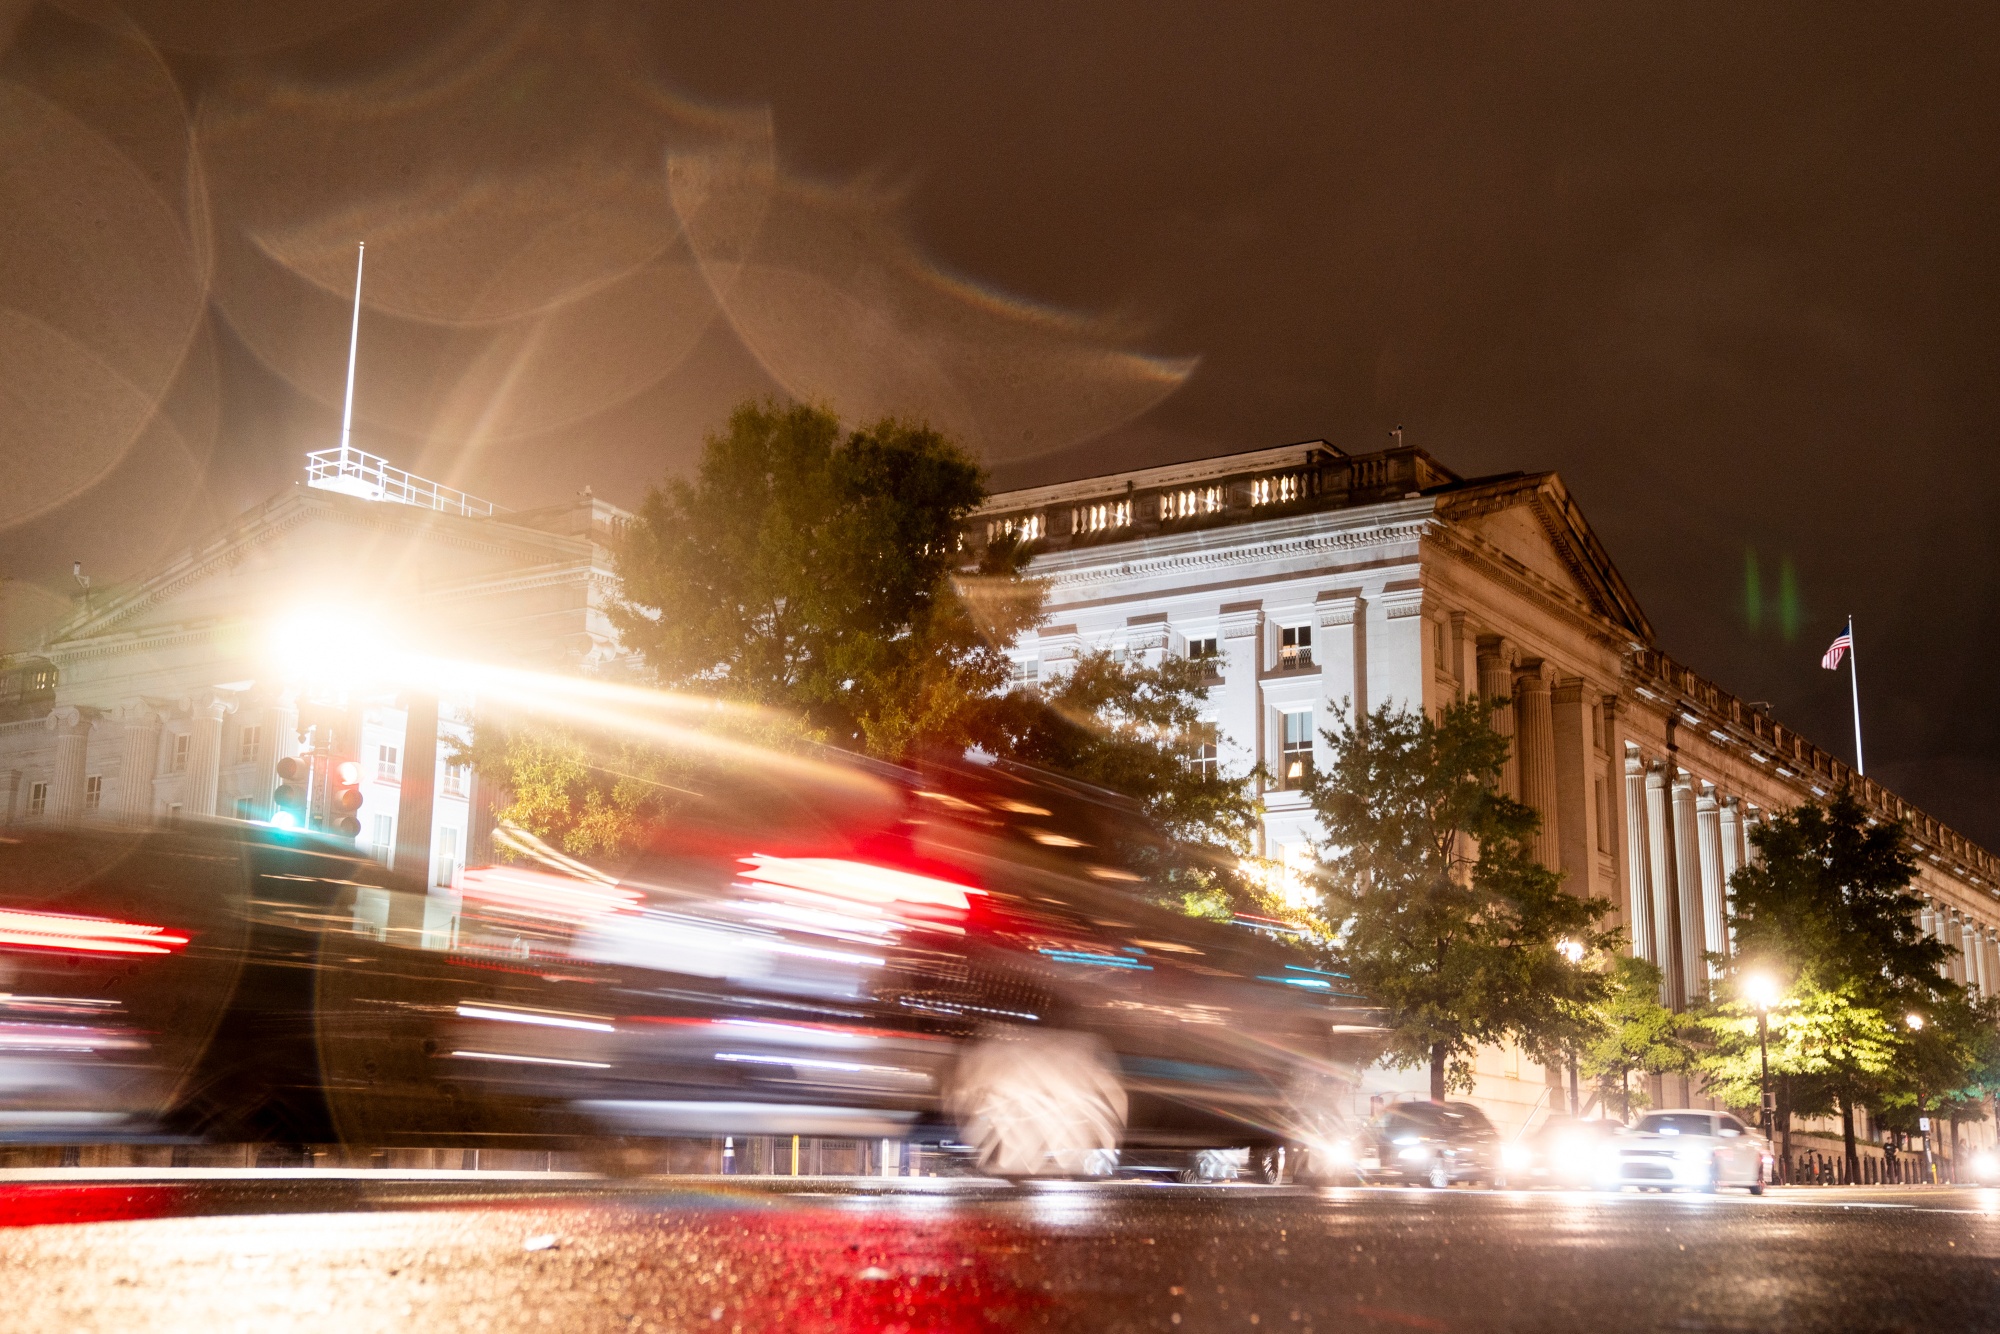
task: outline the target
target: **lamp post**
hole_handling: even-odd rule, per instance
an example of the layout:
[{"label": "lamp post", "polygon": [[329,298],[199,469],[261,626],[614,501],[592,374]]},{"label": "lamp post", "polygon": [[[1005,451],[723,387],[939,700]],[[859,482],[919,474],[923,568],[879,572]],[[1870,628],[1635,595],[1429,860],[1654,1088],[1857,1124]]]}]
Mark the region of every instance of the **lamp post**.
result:
[{"label": "lamp post", "polygon": [[1774,1132],[1775,1108],[1771,1089],[1768,1056],[1768,1013],[1780,998],[1779,989],[1774,979],[1766,973],[1751,973],[1742,980],[1741,993],[1757,1011],[1760,1055],[1760,1107],[1763,1133],[1768,1143]]},{"label": "lamp post", "polygon": [[[1917,1085],[1917,1107],[1920,1138],[1921,1170],[1923,1181],[1927,1184],[1932,1183],[1934,1170],[1931,1149],[1931,1137],[1925,1105],[1926,1099],[1920,1079]],[[1921,1033],[1925,1025],[1924,1016],[1914,1011],[1906,1014],[1905,1023],[1913,1033]]]},{"label": "lamp post", "polygon": [[[1567,1066],[1569,1114],[1573,1118],[1578,1116],[1580,1107],[1579,1094],[1578,1062],[1576,1053],[1573,1049],[1568,1055]],[[1557,943],[1557,951],[1573,966],[1580,966],[1586,952],[1584,946],[1578,941],[1565,937]]]}]

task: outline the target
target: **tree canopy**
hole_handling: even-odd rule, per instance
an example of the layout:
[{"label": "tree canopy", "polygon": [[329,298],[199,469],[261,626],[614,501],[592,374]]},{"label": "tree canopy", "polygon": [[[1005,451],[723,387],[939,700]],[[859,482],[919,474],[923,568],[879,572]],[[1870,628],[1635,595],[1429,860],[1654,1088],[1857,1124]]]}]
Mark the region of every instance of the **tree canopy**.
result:
[{"label": "tree canopy", "polygon": [[1388,1010],[1392,1032],[1390,1058],[1405,1067],[1429,1066],[1433,1099],[1471,1085],[1471,1061],[1479,1044],[1512,1039],[1544,1056],[1574,1046],[1589,1028],[1583,1013],[1608,996],[1604,974],[1582,966],[1581,958],[1615,949],[1617,936],[1596,926],[1611,904],[1566,893],[1559,874],[1533,860],[1526,843],[1539,824],[1535,811],[1497,790],[1509,743],[1487,724],[1491,701],[1470,700],[1445,706],[1437,717],[1387,704],[1351,720],[1344,706],[1324,735],[1333,752],[1332,764],[1312,780],[1310,795],[1324,834],[1317,856],[1326,914],[1351,977]]}]

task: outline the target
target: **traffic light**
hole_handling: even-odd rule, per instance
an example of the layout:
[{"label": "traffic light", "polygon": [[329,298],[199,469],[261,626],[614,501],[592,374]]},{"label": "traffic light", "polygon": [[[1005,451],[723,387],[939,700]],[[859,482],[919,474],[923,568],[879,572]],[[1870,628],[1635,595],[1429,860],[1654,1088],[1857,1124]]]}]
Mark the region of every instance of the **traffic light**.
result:
[{"label": "traffic light", "polygon": [[307,819],[308,788],[310,773],[310,761],[303,757],[283,757],[276,762],[276,774],[281,781],[273,796],[273,808],[270,823],[280,828],[295,829],[306,827]]},{"label": "traffic light", "polygon": [[362,804],[363,796],[360,790],[361,767],[356,761],[336,759],[329,764],[329,781],[325,825],[328,831],[342,837],[356,838],[362,829],[356,812]]}]

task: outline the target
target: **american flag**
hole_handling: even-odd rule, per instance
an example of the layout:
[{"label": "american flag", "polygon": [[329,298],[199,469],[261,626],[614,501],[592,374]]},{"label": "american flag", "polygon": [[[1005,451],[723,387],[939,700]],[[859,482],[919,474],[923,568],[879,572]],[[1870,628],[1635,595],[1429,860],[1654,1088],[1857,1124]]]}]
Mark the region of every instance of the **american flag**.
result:
[{"label": "american flag", "polygon": [[1851,625],[1835,639],[1822,657],[1821,666],[1828,670],[1836,670],[1841,664],[1844,655],[1852,650],[1852,634]]}]

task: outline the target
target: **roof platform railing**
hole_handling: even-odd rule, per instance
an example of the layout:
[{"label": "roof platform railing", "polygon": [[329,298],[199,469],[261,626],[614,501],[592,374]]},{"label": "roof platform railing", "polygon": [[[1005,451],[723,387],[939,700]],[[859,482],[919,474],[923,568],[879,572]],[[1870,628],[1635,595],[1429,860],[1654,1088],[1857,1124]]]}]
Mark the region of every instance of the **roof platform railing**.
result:
[{"label": "roof platform railing", "polygon": [[504,510],[490,502],[392,466],[386,459],[346,446],[307,453],[307,486],[368,499],[404,504],[465,517],[489,517]]}]

